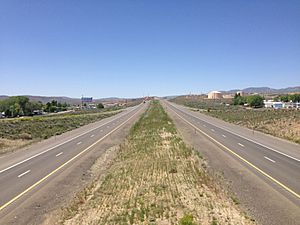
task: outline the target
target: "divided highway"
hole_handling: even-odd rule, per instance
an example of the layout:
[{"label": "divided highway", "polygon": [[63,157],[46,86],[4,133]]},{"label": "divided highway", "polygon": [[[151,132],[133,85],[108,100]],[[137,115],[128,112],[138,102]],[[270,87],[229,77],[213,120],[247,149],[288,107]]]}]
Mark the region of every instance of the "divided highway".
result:
[{"label": "divided highway", "polygon": [[38,189],[40,184],[47,180],[48,178],[56,175],[70,164],[75,161],[89,151],[95,150],[95,147],[106,138],[113,133],[121,128],[126,124],[131,122],[132,123],[148,105],[147,102],[146,104],[142,104],[126,110],[116,115],[78,129],[62,135],[64,137],[60,140],[52,139],[54,143],[49,143],[43,146],[43,142],[32,146],[32,149],[25,151],[20,151],[12,154],[6,155],[0,158],[0,214],[4,211],[8,212],[16,206],[21,198],[24,200]]},{"label": "divided highway", "polygon": [[[215,161],[214,157],[219,160],[218,164],[218,168],[226,168],[227,171],[231,171],[227,174],[236,176],[244,170],[238,168],[243,167],[248,169],[254,173],[259,180],[248,181],[255,176],[251,176],[242,179],[248,182],[249,188],[245,189],[243,194],[248,195],[248,200],[253,199],[254,203],[246,203],[245,205],[265,208],[265,211],[258,210],[261,217],[266,217],[262,220],[264,224],[281,224],[282,220],[288,224],[299,224],[300,214],[300,146],[296,144],[254,131],[207,116],[198,112],[192,111],[186,107],[171,103],[167,101],[163,101],[164,106],[175,120],[182,121],[180,129],[188,129],[193,130],[194,134],[189,136],[189,138],[196,138],[200,135],[211,142],[219,146],[209,153],[210,157],[210,161]],[[261,195],[261,193],[253,193],[252,190],[272,193],[271,196],[263,198],[257,198],[256,195]],[[240,165],[228,165],[227,162],[234,163],[231,159],[230,162],[226,156],[222,163],[222,158],[224,153],[238,162]],[[196,146],[200,149],[209,148],[205,143]],[[235,183],[239,185],[242,178],[234,178],[238,181]],[[262,182],[265,186],[254,186]],[[232,172],[233,167],[238,171]],[[283,202],[282,199],[288,199]]]}]

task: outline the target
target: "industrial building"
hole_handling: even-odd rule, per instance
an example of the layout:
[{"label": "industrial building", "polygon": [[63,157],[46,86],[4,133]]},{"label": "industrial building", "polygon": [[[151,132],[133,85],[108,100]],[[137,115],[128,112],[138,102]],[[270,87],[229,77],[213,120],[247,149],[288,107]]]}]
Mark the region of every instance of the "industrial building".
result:
[{"label": "industrial building", "polygon": [[208,93],[208,99],[222,99],[223,97],[222,93],[218,91],[211,91],[213,92]]}]

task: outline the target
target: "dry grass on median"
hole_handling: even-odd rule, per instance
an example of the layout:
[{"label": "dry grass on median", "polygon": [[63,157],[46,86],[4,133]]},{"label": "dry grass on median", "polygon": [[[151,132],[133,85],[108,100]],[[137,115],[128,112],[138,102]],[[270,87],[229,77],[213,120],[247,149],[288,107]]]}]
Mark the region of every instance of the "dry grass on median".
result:
[{"label": "dry grass on median", "polygon": [[253,224],[238,208],[235,203],[208,175],[202,165],[205,161],[192,149],[187,147],[178,134],[173,123],[158,102],[154,101],[148,110],[134,126],[127,140],[122,144],[114,162],[107,172],[105,178],[101,177],[95,180],[90,187],[85,189],[73,204],[64,211],[62,223],[66,225],[89,224],[210,224]]}]

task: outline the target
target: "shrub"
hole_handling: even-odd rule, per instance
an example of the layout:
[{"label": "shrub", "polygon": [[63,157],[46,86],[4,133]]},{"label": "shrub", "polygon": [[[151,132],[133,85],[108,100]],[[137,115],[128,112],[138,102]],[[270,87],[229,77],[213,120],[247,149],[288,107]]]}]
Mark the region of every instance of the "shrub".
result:
[{"label": "shrub", "polygon": [[197,224],[193,222],[193,218],[194,219],[192,215],[185,215],[180,219],[179,224],[180,225],[195,225]]}]

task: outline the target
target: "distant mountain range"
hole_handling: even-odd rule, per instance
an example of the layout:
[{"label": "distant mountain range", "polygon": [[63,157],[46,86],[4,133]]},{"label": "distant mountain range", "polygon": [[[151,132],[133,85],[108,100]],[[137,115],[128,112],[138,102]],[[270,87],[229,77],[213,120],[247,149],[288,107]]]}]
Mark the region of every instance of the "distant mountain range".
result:
[{"label": "distant mountain range", "polygon": [[300,86],[295,86],[297,87],[292,87],[277,89],[266,87],[250,87],[243,89],[235,89],[227,91],[222,91],[222,93],[235,93],[238,91],[242,91],[246,93],[250,93],[267,94],[282,94],[289,93],[300,92]]},{"label": "distant mountain range", "polygon": [[[300,86],[296,86],[294,87],[290,87],[286,88],[276,89],[268,87],[250,87],[243,89],[235,89],[227,91],[220,91],[224,94],[228,94],[235,93],[238,91],[242,91],[246,93],[270,94],[280,94],[293,93],[297,92],[300,93]],[[27,97],[32,101],[40,101],[44,104],[53,100],[55,100],[61,103],[65,102],[72,105],[81,104],[81,99],[79,98],[73,98],[62,96],[41,96],[23,95]],[[124,98],[111,97],[109,98],[94,99],[95,104],[96,103],[103,102],[110,102],[112,103],[127,100]],[[0,95],[0,100],[7,98],[11,96],[4,95]],[[177,96],[167,96],[164,98],[168,99],[176,97]],[[134,100],[132,99],[127,99],[130,100]]]},{"label": "distant mountain range", "polygon": [[[39,96],[23,95],[30,99],[30,101],[40,101],[45,104],[46,103],[51,101],[54,100],[58,102],[63,103],[65,102],[69,104],[74,105],[81,104],[81,99],[79,98],[73,98],[61,96],[49,96],[51,97],[45,96]],[[124,100],[126,100],[122,98],[111,97],[109,98],[94,99],[95,104],[96,103],[103,102],[118,102]],[[11,96],[4,95],[0,95],[0,100],[2,100],[10,97]]]}]

